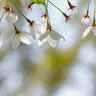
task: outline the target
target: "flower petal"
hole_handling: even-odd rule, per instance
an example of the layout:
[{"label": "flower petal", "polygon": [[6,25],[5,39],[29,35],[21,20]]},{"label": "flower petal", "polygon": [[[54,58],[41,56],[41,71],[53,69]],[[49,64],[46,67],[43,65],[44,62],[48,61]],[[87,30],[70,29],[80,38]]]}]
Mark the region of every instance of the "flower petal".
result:
[{"label": "flower petal", "polygon": [[83,16],[81,19],[81,23],[83,23],[85,19]]},{"label": "flower petal", "polygon": [[20,39],[18,35],[14,35],[16,36],[13,36],[12,41],[12,48],[15,49],[19,46],[20,42]]},{"label": "flower petal", "polygon": [[93,32],[96,37],[96,27],[93,27],[92,32],[93,30]]},{"label": "flower petal", "polygon": [[33,30],[32,26],[30,26],[30,32],[32,36],[32,37],[35,41],[36,38],[35,33]]},{"label": "flower petal", "polygon": [[71,9],[69,7],[69,10],[72,15],[78,12],[77,7],[73,6],[75,7]]},{"label": "flower petal", "polygon": [[23,32],[25,35],[30,36],[31,36],[31,34],[27,32]]},{"label": "flower petal", "polygon": [[82,39],[86,37],[90,32],[93,27],[91,26],[89,26],[84,32],[82,35]]},{"label": "flower petal", "polygon": [[85,17],[87,18],[83,17],[82,16],[81,23],[89,23],[90,19],[91,18]]},{"label": "flower petal", "polygon": [[6,16],[7,21],[10,23],[16,23],[18,20],[18,16],[15,12],[11,12],[7,14],[9,15]]},{"label": "flower petal", "polygon": [[49,32],[47,32],[43,34],[39,37],[38,42],[38,46],[40,46],[47,41],[48,36]]},{"label": "flower petal", "polygon": [[12,34],[9,38],[8,41],[8,45],[10,45],[12,43],[13,39],[13,38],[15,35],[16,34]]},{"label": "flower petal", "polygon": [[40,42],[41,41],[47,37],[48,37],[49,33],[50,32],[47,32],[43,34],[39,37]]},{"label": "flower petal", "polygon": [[38,40],[38,46],[42,46],[47,40],[47,38],[43,39],[42,41]]},{"label": "flower petal", "polygon": [[46,30],[42,24],[35,22],[32,24],[33,31],[34,31],[39,34],[42,34],[46,32]]},{"label": "flower petal", "polygon": [[54,48],[58,46],[59,41],[52,39],[49,35],[48,40],[48,41],[52,48],[53,47]]},{"label": "flower petal", "polygon": [[21,42],[26,44],[29,45],[31,44],[31,40],[27,35],[25,32],[20,32],[19,34],[20,40]]},{"label": "flower petal", "polygon": [[54,31],[56,30],[51,30],[53,31],[49,32],[50,37],[55,40],[59,40],[62,39],[60,40],[65,41],[64,37],[58,33],[56,32]]}]

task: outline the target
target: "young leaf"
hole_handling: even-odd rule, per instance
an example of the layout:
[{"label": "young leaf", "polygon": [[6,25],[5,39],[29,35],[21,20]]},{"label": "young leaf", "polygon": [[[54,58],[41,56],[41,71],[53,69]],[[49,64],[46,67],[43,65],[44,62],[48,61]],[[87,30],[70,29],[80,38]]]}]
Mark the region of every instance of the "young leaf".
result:
[{"label": "young leaf", "polygon": [[37,4],[44,4],[43,0],[33,0],[31,1]]}]

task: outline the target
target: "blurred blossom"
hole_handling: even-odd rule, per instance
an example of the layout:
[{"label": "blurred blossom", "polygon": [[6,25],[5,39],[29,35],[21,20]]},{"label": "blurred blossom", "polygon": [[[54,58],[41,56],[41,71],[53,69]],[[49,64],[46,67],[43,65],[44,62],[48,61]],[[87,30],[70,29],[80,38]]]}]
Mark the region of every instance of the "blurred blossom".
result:
[{"label": "blurred blossom", "polygon": [[30,91],[31,95],[29,96],[49,96],[46,94],[48,94],[46,90],[46,89],[45,85],[38,83],[34,83],[30,89]]},{"label": "blurred blossom", "polygon": [[0,31],[0,48],[2,45],[2,33]]},{"label": "blurred blossom", "polygon": [[[95,65],[96,51],[96,49],[93,42],[91,41],[87,43],[80,48],[78,52],[78,56],[77,56],[79,60],[83,62],[83,63],[88,65],[93,66]],[[87,54],[86,55],[86,53],[87,53]],[[85,60],[85,58],[86,58],[86,59]],[[90,58],[90,59],[89,60],[89,58]]]},{"label": "blurred blossom", "polygon": [[92,31],[95,36],[96,34],[96,26],[92,25],[90,25],[84,32],[82,35],[82,40],[84,38]]}]

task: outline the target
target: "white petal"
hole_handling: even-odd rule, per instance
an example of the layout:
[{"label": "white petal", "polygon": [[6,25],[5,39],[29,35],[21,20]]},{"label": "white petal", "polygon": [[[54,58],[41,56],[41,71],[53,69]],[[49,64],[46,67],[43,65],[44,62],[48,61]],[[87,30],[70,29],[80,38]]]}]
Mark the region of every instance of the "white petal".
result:
[{"label": "white petal", "polygon": [[91,19],[87,18],[84,20],[85,23],[89,23],[89,20]]},{"label": "white petal", "polygon": [[40,42],[41,41],[46,38],[48,37],[49,33],[50,32],[47,32],[43,34],[39,37]]},{"label": "white petal", "polygon": [[33,31],[34,31],[39,34],[42,34],[46,32],[46,30],[42,24],[35,22],[32,24]]},{"label": "white petal", "polygon": [[44,16],[40,18],[43,20],[44,23],[46,20],[46,18]]},{"label": "white petal", "polygon": [[12,44],[12,48],[15,49],[19,46],[20,42],[20,39],[18,35],[14,35],[16,36],[13,36]]},{"label": "white petal", "polygon": [[49,35],[48,40],[48,41],[52,48],[53,47],[54,48],[58,46],[58,43],[59,41],[52,39]]},{"label": "white petal", "polygon": [[10,45],[12,43],[13,39],[13,38],[15,35],[16,34],[12,34],[9,38],[8,41],[8,45]]},{"label": "white petal", "polygon": [[30,25],[30,32],[31,34],[33,39],[35,40],[36,38],[35,33]]},{"label": "white petal", "polygon": [[81,18],[81,23],[85,22],[84,21],[84,17]]},{"label": "white petal", "polygon": [[21,42],[26,44],[29,45],[31,44],[31,40],[27,35],[26,33],[22,32],[19,33],[20,40]]},{"label": "white petal", "polygon": [[10,23],[16,23],[18,20],[18,16],[15,12],[11,12],[7,14],[9,15],[6,16],[7,21]]},{"label": "white petal", "polygon": [[96,37],[96,27],[93,27],[92,32],[93,30],[93,32]]},{"label": "white petal", "polygon": [[30,36],[31,36],[31,34],[27,32],[23,32],[25,35]]},{"label": "white petal", "polygon": [[51,30],[53,31],[49,32],[50,37],[55,40],[59,40],[62,39],[60,40],[65,41],[64,37],[58,33],[56,32],[54,31],[56,30]]},{"label": "white petal", "polygon": [[40,46],[47,41],[48,36],[49,32],[47,32],[43,34],[39,37],[38,42],[38,46]]},{"label": "white petal", "polygon": [[38,46],[42,46],[47,40],[47,38],[43,39],[42,41],[38,40]]},{"label": "white petal", "polygon": [[77,8],[75,6],[75,9],[74,7],[72,11],[71,9],[69,10],[71,14],[74,14],[78,12]]},{"label": "white petal", "polygon": [[82,35],[82,39],[86,37],[90,32],[93,27],[91,26],[89,26],[84,32]]},{"label": "white petal", "polygon": [[66,40],[64,39],[66,38],[62,37],[59,39],[64,42]]},{"label": "white petal", "polygon": [[90,19],[91,18],[87,18],[83,17],[82,16],[81,23],[89,23]]}]

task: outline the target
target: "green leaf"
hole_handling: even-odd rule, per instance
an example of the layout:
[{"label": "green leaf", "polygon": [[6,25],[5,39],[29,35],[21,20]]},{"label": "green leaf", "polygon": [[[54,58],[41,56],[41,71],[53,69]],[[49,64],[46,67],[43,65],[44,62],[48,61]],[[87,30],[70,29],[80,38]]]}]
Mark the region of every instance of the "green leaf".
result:
[{"label": "green leaf", "polygon": [[37,4],[44,4],[43,0],[33,0],[31,1]]}]

